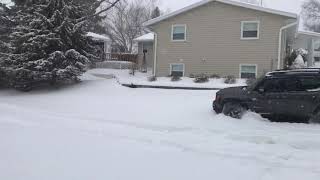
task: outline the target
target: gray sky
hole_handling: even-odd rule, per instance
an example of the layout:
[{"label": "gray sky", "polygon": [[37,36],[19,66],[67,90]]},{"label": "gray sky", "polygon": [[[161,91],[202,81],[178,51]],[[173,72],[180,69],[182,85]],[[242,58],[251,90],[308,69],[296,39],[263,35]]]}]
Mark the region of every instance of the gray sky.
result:
[{"label": "gray sky", "polygon": [[[301,4],[301,3],[306,0],[263,0],[264,6],[270,8],[286,11],[290,12],[299,13]],[[201,1],[199,0],[161,0],[160,5],[162,9],[169,9],[172,11],[179,9],[194,3],[197,2]]]},{"label": "gray sky", "polygon": [[[273,8],[276,9],[290,12],[299,13],[300,11],[301,2],[306,1],[304,0],[263,0],[264,6],[269,8]],[[160,2],[160,7],[165,10],[169,9],[169,10],[173,11],[184,7],[199,1],[201,0],[159,0]],[[0,2],[4,2],[5,3],[10,2],[10,0],[0,0]]]}]

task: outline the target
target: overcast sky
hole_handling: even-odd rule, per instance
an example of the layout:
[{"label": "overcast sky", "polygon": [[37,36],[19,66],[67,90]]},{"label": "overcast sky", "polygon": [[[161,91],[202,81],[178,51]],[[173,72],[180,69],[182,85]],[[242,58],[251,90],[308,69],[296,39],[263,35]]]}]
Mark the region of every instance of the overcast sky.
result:
[{"label": "overcast sky", "polygon": [[[302,2],[306,0],[263,0],[264,6],[270,8],[291,12],[298,13],[300,12],[300,7]],[[160,5],[162,9],[169,9],[172,11],[179,9],[192,4],[201,1],[199,0],[160,0]]]},{"label": "overcast sky", "polygon": [[[298,13],[300,12],[300,7],[302,2],[306,0],[263,0],[264,6],[270,8],[291,12]],[[165,10],[170,9],[168,10],[173,11],[184,7],[192,4],[201,0],[159,0],[160,2],[160,7]],[[10,0],[0,0],[0,2],[4,2],[5,3],[10,2]]]}]

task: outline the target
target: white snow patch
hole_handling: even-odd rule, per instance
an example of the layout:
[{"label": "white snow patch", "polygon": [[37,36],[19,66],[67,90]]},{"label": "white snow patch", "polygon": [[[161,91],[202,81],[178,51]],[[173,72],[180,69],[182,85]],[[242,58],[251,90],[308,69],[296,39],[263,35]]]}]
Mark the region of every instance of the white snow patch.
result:
[{"label": "white snow patch", "polygon": [[88,32],[87,35],[88,36],[98,40],[109,41],[110,41],[110,38],[106,36],[98,34],[92,32]]},{"label": "white snow patch", "polygon": [[143,35],[135,39],[134,40],[134,41],[139,42],[154,41],[154,33],[150,33]]}]

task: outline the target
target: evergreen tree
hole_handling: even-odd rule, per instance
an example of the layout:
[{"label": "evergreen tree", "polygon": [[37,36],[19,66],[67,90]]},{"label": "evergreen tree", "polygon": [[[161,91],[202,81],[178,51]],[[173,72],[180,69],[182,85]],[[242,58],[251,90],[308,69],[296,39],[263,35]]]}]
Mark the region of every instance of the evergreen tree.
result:
[{"label": "evergreen tree", "polygon": [[[92,55],[93,49],[91,45],[91,41],[84,30],[86,26],[86,21],[78,21],[87,14],[82,7],[70,1],[60,0],[27,0],[26,2],[32,2],[32,4],[20,3],[15,8],[20,10],[16,12],[12,18],[15,24],[14,30],[10,35],[10,44],[12,51],[0,57],[0,73],[2,80],[8,85],[21,90],[28,90],[34,86],[44,83],[54,84],[60,82],[65,82],[78,81],[80,75],[86,70],[86,64],[95,57]],[[18,7],[23,5],[23,9]]]},{"label": "evergreen tree", "polygon": [[[106,32],[105,27],[101,24],[103,24],[102,22],[106,17],[106,15],[104,14],[102,15],[98,15],[88,19],[88,22],[87,31],[94,32],[100,34],[105,34]],[[73,1],[84,9],[86,9],[86,11],[87,15],[91,15],[96,13],[97,9],[99,9],[99,7],[103,6],[103,3],[107,2],[104,0],[73,0]]]},{"label": "evergreen tree", "polygon": [[11,25],[12,27],[12,23],[8,17],[9,15],[9,10],[4,4],[0,3],[0,53],[5,53],[9,51],[9,47],[8,43],[9,39],[8,37],[10,30]]}]

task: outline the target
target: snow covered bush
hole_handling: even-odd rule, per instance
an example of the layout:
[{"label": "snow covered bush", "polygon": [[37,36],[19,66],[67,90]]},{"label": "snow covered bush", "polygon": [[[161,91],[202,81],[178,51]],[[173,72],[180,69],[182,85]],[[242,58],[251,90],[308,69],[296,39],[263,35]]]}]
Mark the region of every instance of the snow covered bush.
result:
[{"label": "snow covered bush", "polygon": [[235,84],[236,82],[236,77],[232,75],[229,75],[223,78],[225,79],[224,82],[226,84]]},{"label": "snow covered bush", "polygon": [[2,77],[10,87],[12,87],[23,90],[28,90],[41,84],[51,84],[71,82],[78,82],[80,75],[86,71],[86,65],[96,57],[92,54],[94,51],[92,44],[92,40],[87,36],[85,31],[86,21],[78,20],[87,15],[85,11],[71,1],[59,0],[46,0],[38,1],[23,7],[15,7],[17,11],[11,18],[15,25],[15,31],[9,35],[10,41],[11,51],[0,57],[1,68]]},{"label": "snow covered bush", "polygon": [[201,75],[197,75],[194,81],[196,83],[204,83],[209,81],[209,77],[205,74],[199,74]]},{"label": "snow covered bush", "polygon": [[148,81],[151,82],[157,81],[157,77],[155,76],[150,76],[149,78],[148,76]]},{"label": "snow covered bush", "polygon": [[307,61],[307,59],[308,51],[304,49],[300,48],[295,50],[285,58],[285,68],[287,69],[291,69],[302,68],[306,67],[305,64]]},{"label": "snow covered bush", "polygon": [[189,76],[189,78],[195,78],[196,77],[192,72]]},{"label": "snow covered bush", "polygon": [[172,76],[171,79],[172,82],[176,82],[181,80],[181,77],[179,76]]},{"label": "snow covered bush", "polygon": [[302,56],[299,54],[293,63],[291,67],[291,69],[294,69],[305,68],[306,66],[305,62]]},{"label": "snow covered bush", "polygon": [[221,76],[217,74],[214,74],[210,75],[210,78],[215,79],[220,79],[221,77]]}]

